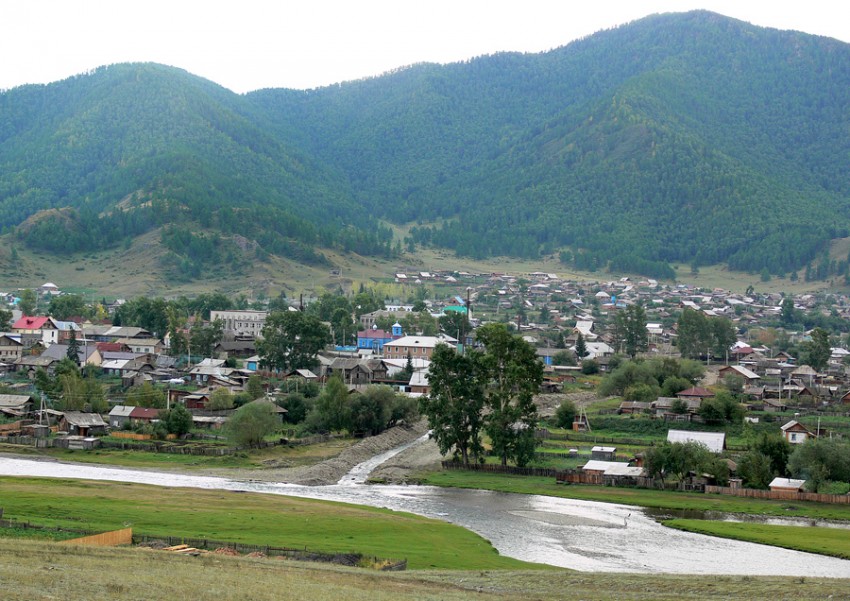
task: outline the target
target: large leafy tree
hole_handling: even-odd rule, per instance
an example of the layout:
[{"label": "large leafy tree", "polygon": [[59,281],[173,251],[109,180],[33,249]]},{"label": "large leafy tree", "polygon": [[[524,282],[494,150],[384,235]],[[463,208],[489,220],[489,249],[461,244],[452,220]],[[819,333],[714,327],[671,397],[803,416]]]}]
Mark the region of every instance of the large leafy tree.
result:
[{"label": "large leafy tree", "polygon": [[270,369],[282,370],[301,369],[313,369],[318,363],[316,356],[318,351],[331,341],[330,330],[317,317],[301,312],[288,311],[272,313],[268,316],[262,331],[262,339],[257,340],[257,350],[263,366]]},{"label": "large leafy tree", "polygon": [[83,317],[89,317],[91,313],[90,307],[87,304],[82,296],[74,294],[64,294],[52,297],[49,306],[49,314],[56,319],[64,321],[73,316]]},{"label": "large leafy tree", "polygon": [[190,330],[190,345],[191,351],[204,357],[212,357],[215,346],[220,342],[223,336],[223,323],[218,319],[207,325],[197,324]]},{"label": "large leafy tree", "polygon": [[31,289],[24,289],[21,293],[19,299],[18,307],[24,315],[29,316],[34,315],[37,307],[37,294]]},{"label": "large leafy tree", "polygon": [[639,353],[648,351],[648,332],[646,328],[647,323],[645,311],[641,305],[633,304],[616,314],[614,326],[614,335],[618,350],[624,350],[629,357],[633,358]]},{"label": "large leafy tree", "polygon": [[228,422],[228,431],[232,439],[238,444],[253,446],[259,444],[268,435],[272,433],[277,429],[279,423],[273,403],[263,400],[249,402],[238,409]]},{"label": "large leafy tree", "polygon": [[465,464],[469,464],[471,458],[476,460],[482,451],[481,433],[483,426],[484,391],[479,378],[479,371],[477,365],[478,353],[457,354],[449,345],[436,345],[432,355],[428,376],[430,393],[420,399],[420,412],[427,417],[432,437],[439,446],[441,453],[445,454],[451,451]]},{"label": "large leafy tree", "polygon": [[524,465],[534,457],[534,429],[538,418],[532,395],[538,392],[542,382],[543,366],[537,359],[535,349],[521,338],[510,333],[504,324],[489,324],[477,329],[476,337],[486,350],[479,355],[477,361],[485,391],[485,405],[487,409],[485,428],[495,454],[500,457],[503,465],[507,465],[509,459],[515,460],[518,465]]}]

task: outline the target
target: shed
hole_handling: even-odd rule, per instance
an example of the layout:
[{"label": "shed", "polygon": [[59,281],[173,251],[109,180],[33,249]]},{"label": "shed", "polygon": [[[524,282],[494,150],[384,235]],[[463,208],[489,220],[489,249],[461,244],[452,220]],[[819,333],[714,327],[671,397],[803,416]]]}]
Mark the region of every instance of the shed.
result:
[{"label": "shed", "polygon": [[779,477],[775,477],[769,485],[770,491],[789,491],[800,492],[804,490],[806,480],[794,479]]},{"label": "shed", "polygon": [[616,451],[616,447],[594,446],[591,450],[591,460],[608,461],[613,461],[615,456]]}]

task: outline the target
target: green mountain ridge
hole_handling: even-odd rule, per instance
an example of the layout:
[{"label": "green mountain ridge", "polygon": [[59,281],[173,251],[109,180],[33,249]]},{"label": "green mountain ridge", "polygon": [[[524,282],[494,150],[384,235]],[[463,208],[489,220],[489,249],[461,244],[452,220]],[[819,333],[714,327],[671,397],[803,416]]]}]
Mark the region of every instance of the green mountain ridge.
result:
[{"label": "green mountain ridge", "polygon": [[[832,39],[762,28],[704,11],[650,16],[541,54],[502,53],[448,65],[419,64],[378,77],[307,91],[270,89],[239,95],[178,69],[150,64],[114,65],[46,86],[26,86],[0,93],[0,227],[15,227],[40,210],[70,206],[80,214],[78,232],[60,235],[50,217],[18,233],[27,244],[59,252],[112,244],[160,226],[199,227],[249,239],[264,252],[321,264],[321,247],[391,257],[400,249],[377,220],[442,224],[412,227],[408,245],[438,245],[477,259],[501,254],[529,258],[560,251],[578,267],[604,267],[666,277],[669,262],[726,263],[734,269],[780,273],[800,269],[823,254],[831,238],[848,235],[850,179],[845,163],[850,151],[850,46]],[[185,236],[170,236],[168,248],[185,259],[202,247]]]}]

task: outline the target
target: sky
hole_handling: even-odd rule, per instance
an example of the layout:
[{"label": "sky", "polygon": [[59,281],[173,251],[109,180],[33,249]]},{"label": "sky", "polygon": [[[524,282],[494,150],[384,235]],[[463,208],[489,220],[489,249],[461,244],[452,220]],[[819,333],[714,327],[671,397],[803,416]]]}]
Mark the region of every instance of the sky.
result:
[{"label": "sky", "polygon": [[49,83],[105,65],[126,62],[155,62],[178,67],[240,93],[268,87],[306,89],[377,75],[419,62],[451,63],[501,51],[544,52],[580,38],[656,13],[705,9],[765,27],[796,30],[850,42],[850,3],[833,0],[784,1],[676,0],[418,0],[239,0],[3,0],[0,9],[0,91],[29,83]]}]

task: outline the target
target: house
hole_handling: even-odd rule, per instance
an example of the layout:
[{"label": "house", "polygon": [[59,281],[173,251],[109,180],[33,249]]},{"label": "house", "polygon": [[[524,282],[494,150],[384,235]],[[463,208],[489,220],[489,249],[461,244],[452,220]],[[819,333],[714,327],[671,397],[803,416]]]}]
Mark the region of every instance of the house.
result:
[{"label": "house", "polygon": [[703,399],[716,396],[713,392],[707,389],[699,387],[693,387],[688,389],[681,391],[676,394],[677,398],[685,401],[695,399],[699,400],[701,404]]},{"label": "house", "polygon": [[761,379],[759,375],[743,366],[737,365],[731,365],[722,368],[717,372],[720,379],[730,376],[736,376],[742,378],[745,386],[750,385],[754,385],[756,381]]},{"label": "house", "polygon": [[28,316],[23,316],[12,325],[12,332],[21,335],[21,340],[24,346],[28,348],[37,342],[41,342],[47,345],[58,343],[58,330],[54,322],[50,317]]},{"label": "house", "polygon": [[795,420],[792,420],[782,426],[781,425],[782,436],[791,444],[802,444],[812,438],[816,438],[816,434]]},{"label": "house", "polygon": [[0,411],[5,412],[12,412],[13,414],[22,415],[31,412],[33,409],[33,404],[32,397],[28,395],[0,394]]},{"label": "house", "polygon": [[[77,353],[77,361],[78,365],[85,365],[102,366],[102,358],[100,352],[95,345],[86,345],[80,344]],[[60,343],[52,345],[41,354],[42,357],[50,357],[58,361],[68,357],[68,353],[69,345]]]},{"label": "house", "polygon": [[377,329],[377,326],[358,332],[357,339],[357,349],[371,349],[377,353],[382,353],[385,344],[403,337],[402,330],[402,326],[397,322],[392,326],[392,330],[388,332],[381,329]]},{"label": "house", "polygon": [[81,436],[85,437],[105,434],[107,429],[107,425],[99,414],[73,411],[68,411],[64,413],[59,422],[59,429],[73,436]]},{"label": "house", "polygon": [[424,395],[430,393],[430,388],[427,370],[423,370],[419,371],[415,371],[412,375],[409,384],[411,394],[420,395]]},{"label": "house", "polygon": [[14,337],[8,334],[0,335],[0,362],[8,363],[12,363],[21,358],[23,351],[23,344],[19,337]]},{"label": "house", "polygon": [[46,357],[31,355],[25,355],[13,363],[14,371],[26,374],[29,379],[35,379],[35,373],[42,368],[52,375],[54,366],[58,361],[50,357]]},{"label": "house", "polygon": [[405,336],[384,344],[384,354],[387,359],[406,359],[408,355],[415,359],[430,359],[437,344],[456,344],[457,340],[450,338],[445,338],[430,336]]},{"label": "house", "polygon": [[161,340],[157,338],[120,338],[114,341],[127,346],[131,351],[135,353],[157,355],[163,352],[164,346]]},{"label": "house", "polygon": [[618,409],[618,414],[638,414],[647,412],[651,409],[651,404],[647,402],[633,401],[622,401]]},{"label": "house", "polygon": [[252,338],[239,337],[229,340],[223,340],[217,343],[213,349],[213,354],[218,358],[246,358],[256,354],[256,341]]},{"label": "house", "polygon": [[367,363],[353,357],[336,357],[327,368],[327,377],[337,375],[346,383],[351,385],[370,384],[373,379],[373,371]]},{"label": "house", "polygon": [[136,408],[132,406],[118,405],[111,409],[111,410],[108,416],[109,427],[116,429],[120,429],[130,422],[130,414]]},{"label": "house", "polygon": [[129,420],[132,425],[143,424],[149,424],[156,421],[159,421],[160,410],[155,408],[137,407],[133,407],[129,415]]},{"label": "house", "polygon": [[726,447],[725,432],[713,432],[697,431],[675,430],[672,429],[668,431],[667,441],[671,443],[680,443],[695,442],[701,444],[713,453],[721,453]]}]

